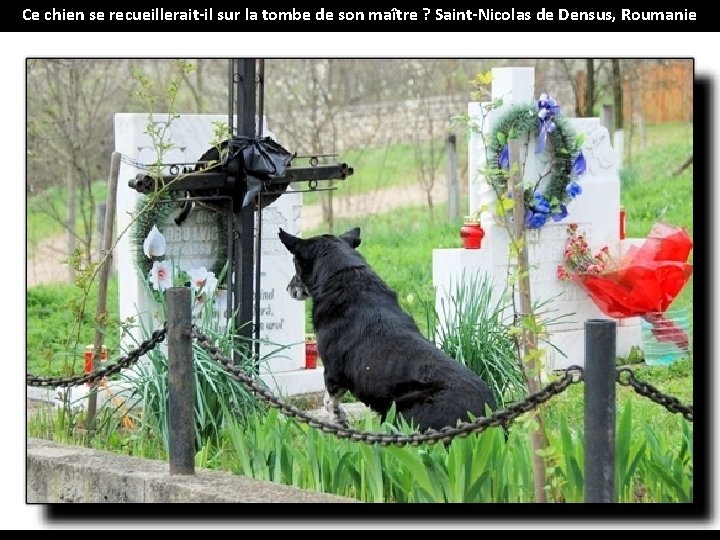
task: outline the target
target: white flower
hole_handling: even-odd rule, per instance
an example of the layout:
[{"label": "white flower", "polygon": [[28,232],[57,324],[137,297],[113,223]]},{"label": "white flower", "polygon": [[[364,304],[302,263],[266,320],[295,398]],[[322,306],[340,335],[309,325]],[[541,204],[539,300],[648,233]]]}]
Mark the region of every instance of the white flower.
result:
[{"label": "white flower", "polygon": [[157,290],[161,292],[172,285],[172,268],[169,261],[154,261],[149,275],[149,279],[155,290]]},{"label": "white flower", "polygon": [[214,294],[218,281],[213,272],[207,270],[203,265],[202,267],[186,270],[191,279],[191,284],[194,292],[196,293],[196,297],[208,297]]},{"label": "white flower", "polygon": [[165,254],[166,248],[166,242],[164,237],[155,224],[153,226],[143,243],[143,249],[144,253],[148,258],[161,257]]},{"label": "white flower", "polygon": [[191,285],[194,292],[194,301],[192,309],[192,316],[197,317],[202,311],[207,302],[215,293],[218,281],[213,272],[207,270],[204,266],[186,271],[191,279]]}]

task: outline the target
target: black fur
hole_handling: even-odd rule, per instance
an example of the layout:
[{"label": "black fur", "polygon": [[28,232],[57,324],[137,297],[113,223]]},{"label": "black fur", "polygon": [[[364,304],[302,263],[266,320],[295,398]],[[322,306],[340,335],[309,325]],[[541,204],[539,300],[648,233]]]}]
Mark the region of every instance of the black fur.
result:
[{"label": "black fur", "polygon": [[340,236],[323,235],[303,240],[280,230],[279,238],[295,257],[296,271],[313,301],[312,320],[316,335],[319,355],[323,362],[326,388],[330,395],[338,399],[346,389],[383,417],[394,401],[398,413],[421,430],[455,426],[458,420],[469,421],[468,411],[475,417],[484,416],[486,405],[495,410],[494,398],[486,383],[468,368],[451,358],[422,336],[413,319],[400,308],[396,295],[372,269],[355,249],[360,243],[360,228],[355,228]]}]

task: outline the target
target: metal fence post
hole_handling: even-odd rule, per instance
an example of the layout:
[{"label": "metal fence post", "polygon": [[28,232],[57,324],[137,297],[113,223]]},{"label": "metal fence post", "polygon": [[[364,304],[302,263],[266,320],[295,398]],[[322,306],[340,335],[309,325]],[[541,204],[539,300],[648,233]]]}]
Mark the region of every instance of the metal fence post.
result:
[{"label": "metal fence post", "polygon": [[615,503],[615,452],[616,398],[615,388],[616,380],[616,321],[604,319],[590,319],[585,322],[585,363],[584,370],[585,404],[585,503]]},{"label": "metal fence post", "polygon": [[167,288],[165,293],[168,310],[168,328],[167,332],[168,348],[169,425],[169,463],[171,475],[194,475],[195,433],[195,396],[191,331],[191,290],[186,287]]}]

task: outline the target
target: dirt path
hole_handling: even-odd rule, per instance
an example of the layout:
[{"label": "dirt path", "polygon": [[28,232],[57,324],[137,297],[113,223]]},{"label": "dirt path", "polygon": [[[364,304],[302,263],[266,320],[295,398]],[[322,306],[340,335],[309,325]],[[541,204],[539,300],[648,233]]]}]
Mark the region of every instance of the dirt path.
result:
[{"label": "dirt path", "polygon": [[[427,196],[420,184],[410,186],[401,186],[383,189],[363,194],[334,197],[334,212],[336,218],[358,218],[380,213],[388,212],[401,207],[426,205]],[[57,282],[69,282],[68,274],[66,242],[65,234],[45,239],[32,249],[33,256],[27,259],[27,286],[30,287],[41,284]],[[302,208],[302,229],[313,229],[322,225],[322,210],[320,205],[307,205]],[[436,205],[447,200],[447,189],[444,177],[438,177],[432,193],[433,201]]]},{"label": "dirt path", "polygon": [[27,286],[30,287],[40,284],[56,282],[69,282],[69,271],[66,261],[68,257],[66,235],[63,234],[47,238],[41,241],[31,250],[28,247],[28,252],[34,255],[27,259]]},{"label": "dirt path", "polygon": [[[411,186],[401,186],[383,189],[363,194],[347,196],[334,196],[333,205],[335,218],[354,218],[388,212],[401,207],[427,205],[427,194],[418,183]],[[322,223],[322,210],[320,205],[309,205],[302,208],[302,229],[313,229],[319,227]],[[441,177],[437,180],[432,193],[433,203],[438,204],[447,201],[447,190],[445,178]]]}]

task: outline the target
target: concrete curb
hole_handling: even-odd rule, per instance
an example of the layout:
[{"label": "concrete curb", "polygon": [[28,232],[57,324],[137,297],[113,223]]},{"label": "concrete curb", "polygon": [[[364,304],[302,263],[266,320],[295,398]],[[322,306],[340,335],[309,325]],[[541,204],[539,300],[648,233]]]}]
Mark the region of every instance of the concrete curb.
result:
[{"label": "concrete curb", "polygon": [[89,502],[166,503],[182,502],[227,503],[271,502],[276,503],[351,503],[357,500],[295,488],[290,486],[257,480],[220,471],[196,470],[196,475],[184,476],[170,476],[167,462],[148,460],[80,447],[63,445],[45,440],[27,438],[27,503]]}]

